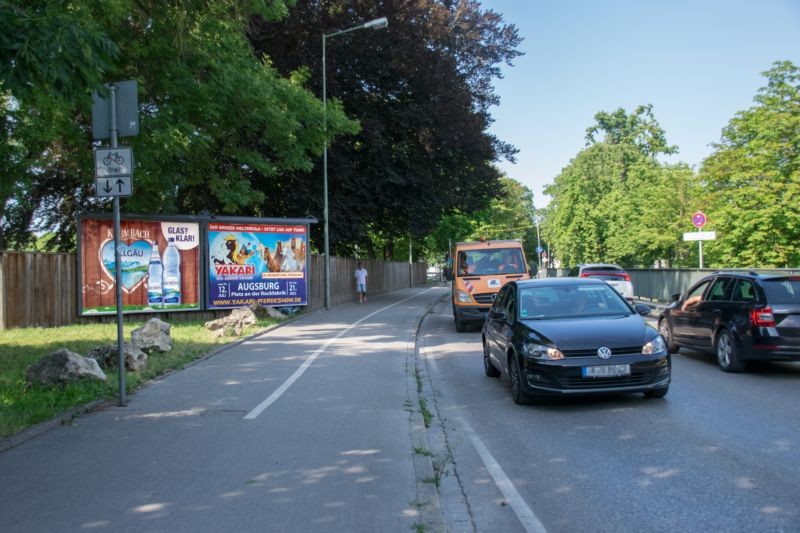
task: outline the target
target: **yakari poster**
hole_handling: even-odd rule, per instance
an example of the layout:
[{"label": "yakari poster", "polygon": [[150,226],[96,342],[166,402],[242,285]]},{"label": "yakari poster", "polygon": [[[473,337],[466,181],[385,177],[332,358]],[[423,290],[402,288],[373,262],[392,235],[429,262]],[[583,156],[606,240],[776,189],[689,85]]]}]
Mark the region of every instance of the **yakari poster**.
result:
[{"label": "yakari poster", "polygon": [[[145,221],[121,220],[121,246],[120,251],[123,312],[151,312],[200,309],[199,287],[200,247],[199,223],[179,221]],[[116,313],[115,263],[113,221],[84,219],[81,223],[81,292],[82,314]]]},{"label": "yakari poster", "polygon": [[208,223],[209,262],[208,308],[228,308],[255,303],[277,306],[306,305],[307,278],[306,273],[307,227],[303,225],[279,225]]}]

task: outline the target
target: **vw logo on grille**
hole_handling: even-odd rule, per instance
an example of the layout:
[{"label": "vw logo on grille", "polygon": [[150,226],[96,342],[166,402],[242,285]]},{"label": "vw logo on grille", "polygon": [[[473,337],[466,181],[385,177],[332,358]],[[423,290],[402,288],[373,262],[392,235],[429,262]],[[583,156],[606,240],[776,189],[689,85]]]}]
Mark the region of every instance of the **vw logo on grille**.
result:
[{"label": "vw logo on grille", "polygon": [[603,346],[597,350],[597,355],[602,359],[608,359],[611,357],[612,353],[610,348]]},{"label": "vw logo on grille", "polygon": [[493,293],[490,298],[493,303],[496,299],[497,295],[496,293]]}]

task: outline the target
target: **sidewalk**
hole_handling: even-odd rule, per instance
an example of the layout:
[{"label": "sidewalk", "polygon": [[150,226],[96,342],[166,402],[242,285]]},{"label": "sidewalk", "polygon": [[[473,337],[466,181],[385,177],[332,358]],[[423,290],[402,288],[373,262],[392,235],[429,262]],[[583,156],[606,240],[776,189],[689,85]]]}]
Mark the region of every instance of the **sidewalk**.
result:
[{"label": "sidewalk", "polygon": [[[76,418],[70,425],[53,429],[0,453],[0,513],[3,532],[72,531],[94,528],[122,531],[407,531],[422,527],[435,530],[437,504],[431,507],[436,488],[428,481],[433,471],[421,437],[425,428],[416,408],[415,339],[418,320],[445,289],[414,288],[376,296],[363,305],[347,304],[309,314],[263,335],[257,336],[146,386],[132,394],[126,407],[114,406]],[[417,471],[426,465],[427,475]]]}]

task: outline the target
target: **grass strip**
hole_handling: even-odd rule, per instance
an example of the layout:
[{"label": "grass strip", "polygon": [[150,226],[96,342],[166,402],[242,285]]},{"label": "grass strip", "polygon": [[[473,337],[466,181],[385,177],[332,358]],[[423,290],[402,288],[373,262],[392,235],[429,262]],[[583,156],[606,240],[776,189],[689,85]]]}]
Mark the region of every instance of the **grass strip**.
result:
[{"label": "grass strip", "polygon": [[[79,324],[55,328],[24,328],[4,330],[0,336],[0,438],[8,437],[24,429],[52,418],[77,406],[99,400],[118,398],[118,373],[116,369],[106,370],[107,382],[82,382],[59,387],[28,386],[26,380],[27,367],[60,348],[65,348],[84,356],[94,348],[105,345],[117,345],[117,323],[102,324]],[[216,337],[203,326],[206,320],[187,320],[173,323],[170,333],[173,340],[172,351],[162,353],[156,352],[149,355],[146,369],[139,372],[126,372],[126,393],[134,391],[143,384],[168,372],[179,369],[223,346],[239,339],[234,337]],[[282,321],[273,318],[259,318],[257,324],[245,330],[243,337]],[[130,342],[131,331],[142,326],[144,322],[124,322],[123,328],[125,341]]]}]

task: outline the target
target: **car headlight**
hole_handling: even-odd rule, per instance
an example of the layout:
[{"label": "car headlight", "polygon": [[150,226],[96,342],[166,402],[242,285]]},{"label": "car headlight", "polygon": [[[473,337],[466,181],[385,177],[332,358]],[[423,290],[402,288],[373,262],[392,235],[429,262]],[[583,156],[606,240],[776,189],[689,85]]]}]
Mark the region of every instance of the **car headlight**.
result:
[{"label": "car headlight", "polygon": [[642,350],[642,354],[646,355],[650,355],[663,352],[667,350],[666,344],[664,340],[661,335],[658,335],[643,346]]},{"label": "car headlight", "polygon": [[523,349],[524,353],[529,357],[548,360],[559,360],[564,358],[563,353],[558,349],[535,343],[526,343]]},{"label": "car headlight", "polygon": [[456,291],[456,295],[459,302],[466,303],[470,303],[473,301],[471,295],[467,292],[459,289]]}]

